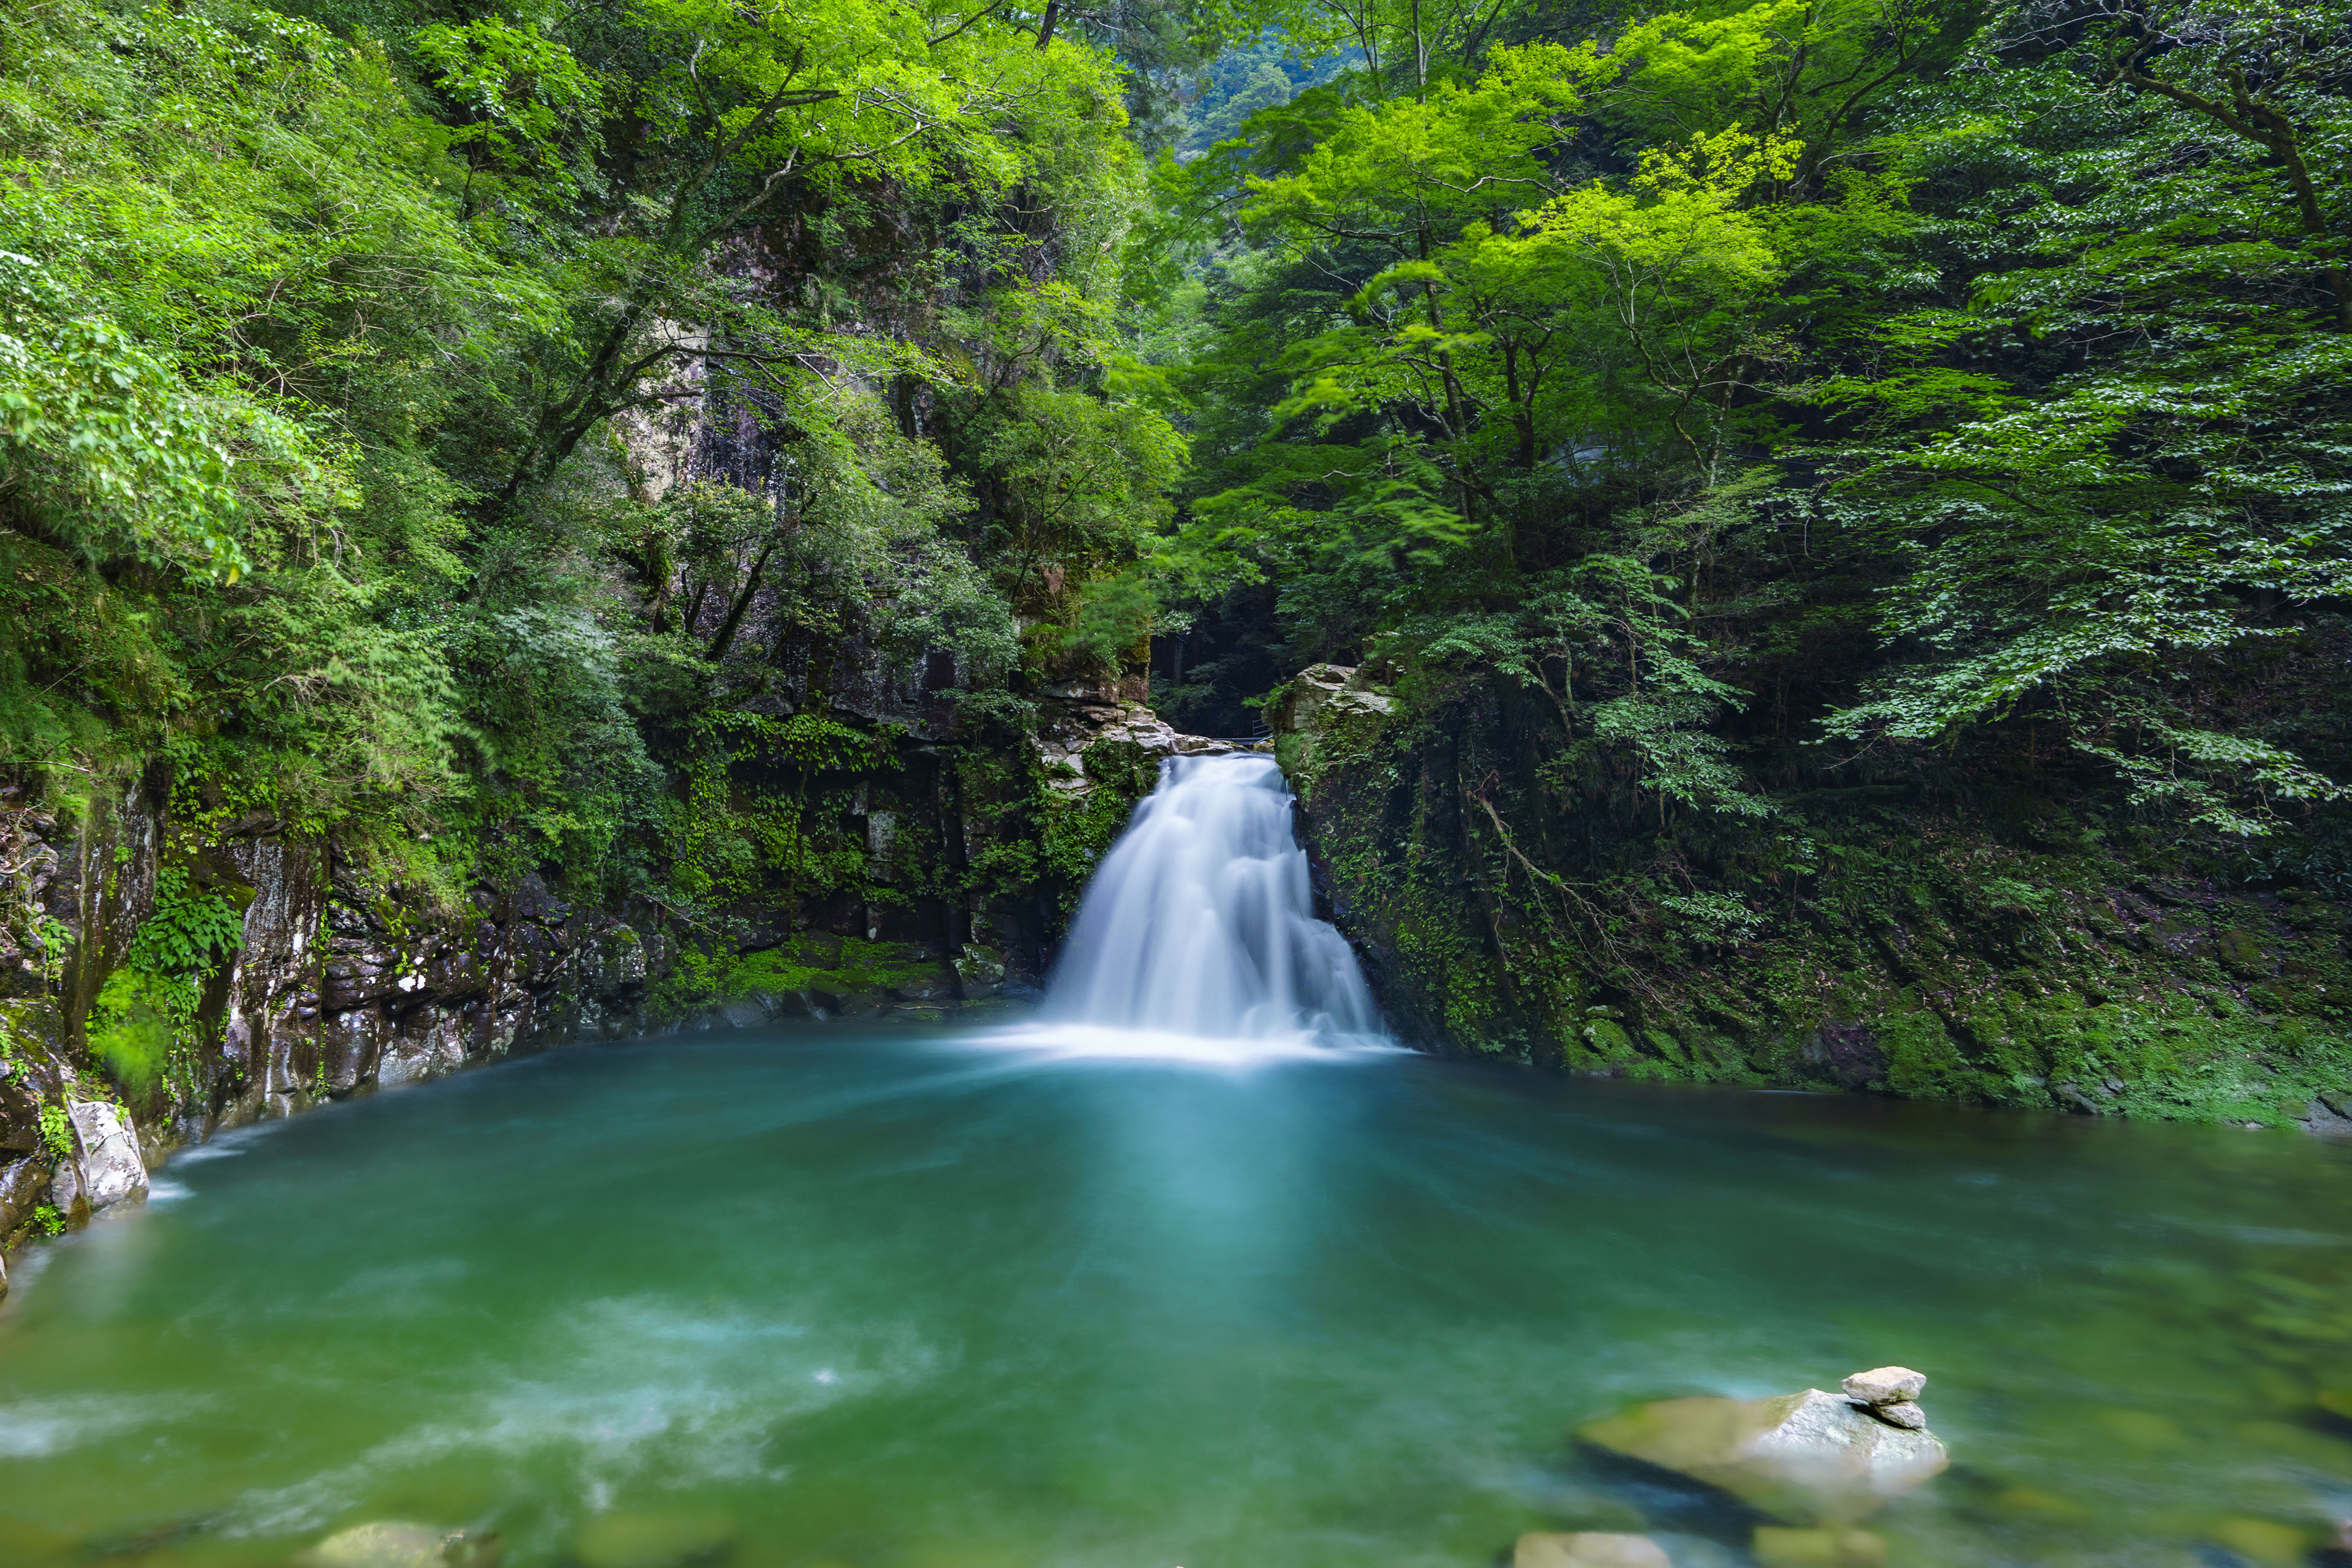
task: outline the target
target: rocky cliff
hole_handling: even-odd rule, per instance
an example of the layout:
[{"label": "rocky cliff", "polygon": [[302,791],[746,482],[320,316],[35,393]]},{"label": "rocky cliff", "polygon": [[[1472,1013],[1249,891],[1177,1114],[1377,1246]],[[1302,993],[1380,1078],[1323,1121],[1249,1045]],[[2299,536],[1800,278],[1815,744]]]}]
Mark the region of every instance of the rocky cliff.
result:
[{"label": "rocky cliff", "polygon": [[[1034,995],[1087,873],[1170,756],[1233,751],[1235,743],[1180,734],[1150,714],[1131,684],[1072,682],[1043,693],[1010,755],[945,723],[904,737],[889,765],[827,778],[840,842],[863,853],[855,894],[808,900],[786,889],[737,901],[723,936],[651,900],[581,901],[537,873],[467,888],[461,898],[383,878],[348,845],[297,833],[261,814],[202,829],[175,820],[166,770],[62,810],[16,789],[0,795],[0,1240],[14,1247],[144,1194],[148,1169],[176,1147],[231,1128],[559,1044],[761,1025],[780,1019],[923,1023],[985,1015]],[[193,1027],[157,1082],[126,1086],[91,1050],[101,990],[123,967],[168,876],[191,896],[226,900],[237,910],[236,946],[205,981]],[[953,860],[976,889],[950,900],[936,873]]]}]

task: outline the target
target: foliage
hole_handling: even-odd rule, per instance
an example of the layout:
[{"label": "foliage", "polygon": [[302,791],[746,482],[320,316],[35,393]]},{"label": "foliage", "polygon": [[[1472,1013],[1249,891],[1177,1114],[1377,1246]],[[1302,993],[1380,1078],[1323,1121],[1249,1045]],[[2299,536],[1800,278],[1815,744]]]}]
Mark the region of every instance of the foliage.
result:
[{"label": "foliage", "polygon": [[[1615,1069],[1735,1079],[1783,1069],[1757,1028],[1662,1016],[1679,974],[1738,951],[1801,968],[1794,891],[1842,878],[1820,802],[1899,803],[1920,842],[1989,802],[2052,795],[2106,836],[2167,836],[2217,879],[2340,880],[2351,751],[2342,727],[2352,328],[2352,13],[2319,5],[1835,0],[1591,7],[1556,0],[1087,0],[1066,6],[624,0],[460,13],[357,1],[37,4],[0,37],[0,735],[8,770],[61,805],[166,771],[175,825],[329,840],[340,869],[450,910],[537,876],[584,905],[656,910],[690,949],[673,1003],[730,992],[740,943],[823,907],[1064,906],[1149,778],[1107,750],[1073,801],[1034,768],[1029,737],[1048,690],[1152,671],[1170,712],[1207,733],[1253,730],[1270,689],[1313,659],[1364,666],[1396,706],[1289,749],[1303,777],[1418,779],[1380,832],[1412,865],[1359,866],[1399,947],[1494,1044]],[[170,883],[100,999],[94,1037],[127,1082],[151,1081],[198,1037],[232,917],[194,881]],[[2000,1099],[2028,1065],[1946,1019],[1902,1056],[1899,1089]],[[1913,975],[1872,1000],[1915,1020],[1937,987]],[[2199,993],[2206,1037],[2239,1028]]]},{"label": "foliage", "polygon": [[38,1119],[43,1144],[54,1157],[61,1159],[70,1158],[74,1154],[75,1140],[73,1129],[62,1105],[45,1101],[40,1108]]},{"label": "foliage", "polygon": [[[473,882],[549,875],[588,900],[649,897],[684,921],[725,922],[712,901],[812,899],[866,879],[863,852],[837,826],[856,776],[897,768],[891,709],[977,707],[1077,664],[1116,663],[1154,624],[1150,589],[1138,574],[1181,454],[1166,419],[1110,386],[1108,319],[1120,237],[1140,190],[1112,41],[1152,37],[1163,64],[1266,18],[1229,7],[1160,19],[1073,11],[1066,22],[942,5],[743,8],[689,0],[457,15],[320,1],[298,16],[227,0],[184,6],[24,7],[0,45],[0,584],[14,631],[0,640],[0,731],[10,772],[40,776],[58,797],[169,763],[173,818],[193,837],[238,823],[334,842],[342,865],[457,908]],[[96,1038],[136,1082],[191,1037],[206,963],[153,946],[175,927],[172,894],[101,1001]]]},{"label": "foliage", "polygon": [[195,1092],[194,1056],[204,1038],[198,1016],[205,985],[243,943],[241,911],[219,893],[194,892],[186,870],[169,867],[158,872],[152,910],[138,927],[127,952],[98,994],[89,1047],[122,1084],[142,1091],[169,1072],[176,1092],[192,1100]]}]

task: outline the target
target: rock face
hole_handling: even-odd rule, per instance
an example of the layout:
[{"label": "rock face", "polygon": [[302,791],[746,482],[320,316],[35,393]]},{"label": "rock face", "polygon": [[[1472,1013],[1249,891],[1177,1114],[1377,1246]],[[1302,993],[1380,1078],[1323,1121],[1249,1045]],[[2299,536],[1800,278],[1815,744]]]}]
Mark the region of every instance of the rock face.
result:
[{"label": "rock face", "polygon": [[[1053,901],[1082,868],[975,878],[975,864],[1038,864],[1003,854],[1009,842],[1034,852],[1041,802],[1024,757],[997,758],[966,736],[963,750],[903,738],[887,763],[836,786],[823,818],[835,853],[864,853],[863,873],[824,895],[761,887],[719,913],[734,973],[697,996],[693,983],[673,985],[686,944],[714,948],[713,931],[646,899],[582,903],[534,871],[453,890],[402,882],[349,847],[256,811],[228,822],[180,820],[164,763],[64,816],[0,775],[0,900],[16,910],[0,931],[0,1250],[75,1225],[146,1191],[146,1173],[175,1146],[356,1094],[417,1085],[478,1063],[576,1040],[761,1026],[780,1017],[922,1022],[974,1004],[1003,1010],[1034,994],[1057,929]],[[188,891],[236,910],[238,943],[204,988],[194,1049],[181,1054],[167,1084],[124,1089],[126,1112],[89,1043],[95,998],[154,910],[166,845]],[[1165,754],[1185,742],[1120,693],[1103,710]],[[1089,702],[1055,700],[1072,741],[1096,733]],[[867,944],[855,963],[801,950],[845,940]],[[871,984],[844,982],[835,970],[889,972]],[[1125,819],[1106,791],[1101,814],[1113,832]]]},{"label": "rock face", "polygon": [[1774,1519],[1791,1524],[1838,1523],[1855,1520],[1944,1470],[1949,1462],[1944,1445],[1930,1433],[1890,1425],[1844,1397],[1809,1388],[1801,1393],[1751,1401],[1701,1397],[1651,1403],[1577,1428],[1576,1436],[1593,1447],[1680,1474],[1730,1494]]},{"label": "rock face", "polygon": [[1664,1550],[1647,1535],[1601,1532],[1528,1533],[1519,1537],[1513,1556],[1513,1568],[1671,1568],[1671,1561]]}]

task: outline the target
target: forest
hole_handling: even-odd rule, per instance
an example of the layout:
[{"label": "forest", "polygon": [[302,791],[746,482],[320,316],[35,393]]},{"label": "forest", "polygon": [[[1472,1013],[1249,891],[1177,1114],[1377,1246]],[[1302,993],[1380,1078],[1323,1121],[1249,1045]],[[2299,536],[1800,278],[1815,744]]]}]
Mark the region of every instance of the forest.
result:
[{"label": "forest", "polygon": [[[20,994],[68,997],[42,1027],[135,1093],[194,1104],[242,1091],[215,1057],[245,900],[209,847],[245,835],[326,847],[339,897],[387,930],[487,907],[526,881],[667,933],[673,1012],[724,999],[778,935],[856,907],[940,910],[940,940],[1045,960],[1074,889],[1144,783],[1091,750],[1084,799],[1051,788],[1033,737],[1071,691],[1127,692],[1186,734],[1279,737],[1330,900],[1403,1035],[1580,1070],[2279,1123],[2352,1088],[2345,919],[2352,782],[2352,9],[2337,0],[1731,0],[1678,7],[1558,0],[614,0],[11,3],[0,59],[0,806],[81,822],[133,790],[163,803],[150,907],[100,958],[22,883],[7,914]],[[873,794],[919,777],[936,834],[877,830]],[[1372,700],[1306,711],[1297,678],[1320,665]]]}]

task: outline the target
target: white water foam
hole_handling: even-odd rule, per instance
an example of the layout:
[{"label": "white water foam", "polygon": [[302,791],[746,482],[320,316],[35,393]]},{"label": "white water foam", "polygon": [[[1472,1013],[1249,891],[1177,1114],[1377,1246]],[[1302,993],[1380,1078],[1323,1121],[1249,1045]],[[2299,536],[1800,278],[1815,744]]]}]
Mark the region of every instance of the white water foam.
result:
[{"label": "white water foam", "polygon": [[1171,759],[1162,764],[1160,783],[1104,858],[1084,897],[1035,1024],[1000,1033],[997,1042],[1066,1056],[1181,1060],[1230,1066],[1388,1047],[1368,987],[1346,939],[1315,916],[1307,859],[1293,833],[1291,796],[1277,764],[1263,755]]}]

